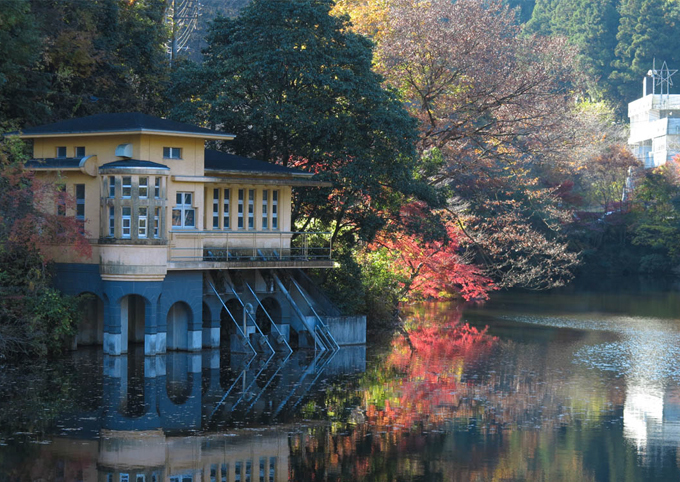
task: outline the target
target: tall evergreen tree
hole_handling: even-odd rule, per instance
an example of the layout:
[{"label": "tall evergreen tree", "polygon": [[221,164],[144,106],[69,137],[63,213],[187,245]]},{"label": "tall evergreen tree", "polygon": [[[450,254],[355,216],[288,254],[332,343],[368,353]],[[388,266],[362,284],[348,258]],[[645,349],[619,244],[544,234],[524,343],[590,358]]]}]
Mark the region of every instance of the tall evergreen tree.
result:
[{"label": "tall evergreen tree", "polygon": [[297,206],[305,211],[305,219],[318,219],[334,232],[334,238],[342,231],[369,238],[383,225],[384,217],[395,207],[401,193],[412,194],[421,185],[414,182],[414,146],[417,135],[414,122],[394,95],[381,87],[381,77],[373,72],[371,43],[362,36],[349,32],[346,17],[331,17],[332,0],[294,0],[283,2],[253,0],[236,19],[218,18],[212,27],[203,65],[190,67],[178,73],[175,93],[184,100],[175,111],[176,117],[194,122],[200,117],[206,123],[236,134],[236,140],[228,146],[237,153],[308,170],[334,183],[333,190],[298,191],[302,197]]},{"label": "tall evergreen tree", "polygon": [[641,96],[641,83],[644,76],[651,67],[655,58],[660,62],[666,61],[671,68],[680,68],[680,40],[677,35],[677,27],[680,23],[680,8],[676,2],[665,0],[622,0],[620,7],[621,18],[617,35],[616,58],[612,64],[614,69],[609,79],[616,83],[619,99],[625,104]]},{"label": "tall evergreen tree", "polygon": [[619,21],[619,14],[617,10],[617,0],[539,0],[534,11],[532,18],[526,25],[525,32],[543,35],[557,35],[566,37],[571,43],[579,48],[581,68],[587,73],[592,80],[589,86],[590,93],[596,97],[617,98],[611,93],[616,91],[608,80],[612,71],[611,64],[613,58]]}]

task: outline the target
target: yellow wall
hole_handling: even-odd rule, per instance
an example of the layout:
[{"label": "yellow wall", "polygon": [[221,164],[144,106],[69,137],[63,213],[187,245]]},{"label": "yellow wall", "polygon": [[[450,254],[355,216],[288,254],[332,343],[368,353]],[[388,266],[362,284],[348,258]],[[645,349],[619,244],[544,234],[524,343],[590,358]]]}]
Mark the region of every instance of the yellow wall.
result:
[{"label": "yellow wall", "polygon": [[[107,175],[92,177],[79,171],[64,171],[59,175],[54,172],[39,172],[37,176],[45,176],[65,186],[75,198],[75,184],[85,184],[85,229],[95,249],[91,258],[78,260],[74,253],[66,247],[55,249],[55,261],[71,263],[75,262],[100,264],[103,276],[118,277],[127,275],[130,279],[153,278],[164,275],[169,251],[175,248],[193,248],[198,254],[204,246],[220,246],[219,234],[212,231],[212,206],[213,188],[231,189],[230,215],[232,232],[253,232],[248,227],[248,190],[255,189],[255,231],[262,231],[262,189],[269,190],[269,225],[266,233],[260,233],[255,242],[257,247],[272,248],[289,245],[291,237],[279,234],[291,231],[291,201],[292,191],[291,186],[230,184],[227,178],[221,184],[187,181],[174,181],[172,176],[204,176],[204,140],[185,137],[142,134],[108,135],[42,138],[34,140],[34,159],[56,157],[56,148],[64,145],[67,149],[67,157],[75,157],[75,146],[85,146],[85,156],[96,155],[95,165],[97,169],[105,164],[123,159],[115,155],[115,148],[121,144],[131,143],[133,147],[133,159],[155,162],[170,167],[170,172],[166,179],[166,193],[165,232],[163,238],[167,239],[169,246],[144,246],[119,240],[114,244],[97,244],[98,238],[108,236],[108,185],[104,185]],[[172,211],[178,192],[192,192],[196,225],[194,229],[172,229]],[[237,230],[238,189],[244,189],[244,230]],[[272,190],[278,190],[278,229],[272,230]],[[182,148],[182,159],[163,159],[163,147]],[[149,196],[153,193],[153,175],[149,174]],[[252,246],[253,238],[242,238],[245,246]],[[150,212],[149,233],[153,230],[153,217]],[[72,208],[67,214],[76,215]],[[202,235],[200,231],[211,231]]]}]

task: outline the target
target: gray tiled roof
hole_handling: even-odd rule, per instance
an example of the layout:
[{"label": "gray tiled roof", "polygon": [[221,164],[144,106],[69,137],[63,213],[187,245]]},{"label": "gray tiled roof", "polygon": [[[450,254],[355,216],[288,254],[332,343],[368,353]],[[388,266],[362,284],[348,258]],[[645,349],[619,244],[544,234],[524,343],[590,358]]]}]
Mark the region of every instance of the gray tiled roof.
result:
[{"label": "gray tiled roof", "polygon": [[169,170],[170,168],[162,164],[156,163],[149,161],[129,159],[124,160],[120,160],[104,164],[100,166],[100,169],[125,168],[137,168],[158,169],[162,169]]},{"label": "gray tiled roof", "polygon": [[296,169],[290,168],[276,164],[248,158],[214,150],[205,149],[205,170],[245,172],[260,173],[285,174],[295,176],[312,176],[312,174]]},{"label": "gray tiled roof", "polygon": [[60,169],[79,168],[82,158],[48,158],[44,159],[31,159],[24,164],[25,168],[34,169],[46,168],[49,169]]},{"label": "gray tiled roof", "polygon": [[27,128],[21,132],[24,137],[38,136],[54,134],[70,134],[108,132],[133,132],[145,130],[197,134],[219,135],[230,136],[230,134],[199,127],[193,125],[139,113],[109,113],[107,114],[98,114],[80,118],[70,119],[46,125]]}]

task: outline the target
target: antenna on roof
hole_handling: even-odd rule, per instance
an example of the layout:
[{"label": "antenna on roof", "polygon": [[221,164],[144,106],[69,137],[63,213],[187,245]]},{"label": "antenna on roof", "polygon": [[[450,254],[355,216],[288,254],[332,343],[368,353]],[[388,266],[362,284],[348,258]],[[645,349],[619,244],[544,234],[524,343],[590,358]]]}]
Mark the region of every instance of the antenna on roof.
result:
[{"label": "antenna on roof", "polygon": [[657,84],[660,88],[660,92],[661,96],[670,94],[670,87],[673,85],[672,76],[679,71],[676,69],[669,69],[666,62],[664,61],[661,68],[657,70],[655,67],[655,58],[653,61],[653,68],[648,73],[652,78],[653,83],[652,92],[654,95]]}]

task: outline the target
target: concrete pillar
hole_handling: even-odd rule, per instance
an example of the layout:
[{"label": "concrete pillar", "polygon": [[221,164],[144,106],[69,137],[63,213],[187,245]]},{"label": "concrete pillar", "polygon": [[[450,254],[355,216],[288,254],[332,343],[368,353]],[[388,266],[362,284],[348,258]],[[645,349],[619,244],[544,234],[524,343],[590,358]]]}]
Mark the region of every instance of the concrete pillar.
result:
[{"label": "concrete pillar", "polygon": [[210,314],[210,321],[203,321],[203,348],[219,348],[220,344],[220,332],[222,303],[214,296],[206,296],[203,300],[208,307]]},{"label": "concrete pillar", "polygon": [[122,343],[121,322],[124,311],[125,317],[127,317],[127,305],[123,311],[121,308],[120,299],[109,298],[111,299],[105,311],[103,348],[105,354],[114,355],[120,355],[122,352]]}]

